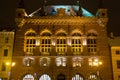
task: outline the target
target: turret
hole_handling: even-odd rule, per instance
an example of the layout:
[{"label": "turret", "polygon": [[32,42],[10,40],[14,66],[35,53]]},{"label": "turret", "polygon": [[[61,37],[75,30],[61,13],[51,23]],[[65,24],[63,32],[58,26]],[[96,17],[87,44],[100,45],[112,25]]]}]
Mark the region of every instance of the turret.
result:
[{"label": "turret", "polygon": [[40,12],[39,10],[40,16],[45,16],[46,15],[45,10],[44,11],[47,1],[45,0],[44,1],[42,5]]},{"label": "turret", "polygon": [[82,16],[82,10],[81,6],[80,1],[77,1],[77,3],[79,6],[79,10],[77,12],[77,16]]},{"label": "turret", "polygon": [[103,0],[99,0],[98,9],[97,15],[100,19],[101,18],[107,17],[107,10],[104,5],[104,1]]},{"label": "turret", "polygon": [[16,10],[16,17],[23,17],[27,16],[27,14],[25,10],[24,2],[25,1],[21,0],[20,1],[18,5],[18,8]]}]

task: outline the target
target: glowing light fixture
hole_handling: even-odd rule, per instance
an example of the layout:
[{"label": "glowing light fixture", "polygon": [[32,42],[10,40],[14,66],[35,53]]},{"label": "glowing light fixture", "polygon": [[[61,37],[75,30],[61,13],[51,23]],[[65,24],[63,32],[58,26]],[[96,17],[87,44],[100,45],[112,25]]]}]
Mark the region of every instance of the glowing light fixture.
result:
[{"label": "glowing light fixture", "polygon": [[39,46],[40,44],[40,39],[39,34],[36,38],[36,46]]},{"label": "glowing light fixture", "polygon": [[86,36],[83,36],[83,46],[86,46],[87,45],[87,41]]},{"label": "glowing light fixture", "polygon": [[52,45],[55,46],[56,44],[55,37],[52,37]]},{"label": "glowing light fixture", "polygon": [[68,39],[67,43],[70,47],[71,45],[71,40],[69,36],[68,38],[67,41]]},{"label": "glowing light fixture", "polygon": [[6,65],[9,66],[10,64],[10,62],[6,62]]}]

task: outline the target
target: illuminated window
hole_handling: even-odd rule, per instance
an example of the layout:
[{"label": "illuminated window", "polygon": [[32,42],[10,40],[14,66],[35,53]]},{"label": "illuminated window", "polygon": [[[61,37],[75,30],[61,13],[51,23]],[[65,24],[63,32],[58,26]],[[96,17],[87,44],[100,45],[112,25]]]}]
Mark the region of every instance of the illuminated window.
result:
[{"label": "illuminated window", "polygon": [[34,80],[34,77],[30,74],[29,74],[25,75],[26,76],[22,79],[25,80]]},{"label": "illuminated window", "polygon": [[95,74],[91,74],[88,79],[89,80],[98,80],[98,76]]},{"label": "illuminated window", "polygon": [[50,58],[44,57],[42,58],[40,58],[40,66],[49,66],[50,62]]},{"label": "illuminated window", "polygon": [[81,34],[77,33],[74,33],[72,36],[72,50],[74,54],[80,54],[82,51],[82,47],[81,38]]},{"label": "illuminated window", "polygon": [[82,59],[79,57],[74,57],[73,60],[73,67],[81,67]]},{"label": "illuminated window", "polygon": [[25,40],[24,49],[27,55],[28,54],[33,54],[34,51],[36,46],[36,34],[34,32],[30,32],[25,35]]},{"label": "illuminated window", "polygon": [[47,32],[44,33],[40,36],[42,36],[41,39],[41,50],[42,54],[46,54],[50,53],[51,49],[51,34]]},{"label": "illuminated window", "polygon": [[40,78],[39,80],[51,80],[50,76],[46,74],[43,74]]},{"label": "illuminated window", "polygon": [[33,65],[34,62],[34,58],[30,57],[25,57],[27,58],[24,58],[23,62],[25,66],[29,66],[28,67]]},{"label": "illuminated window", "polygon": [[94,58],[89,58],[89,66],[98,66],[102,65],[102,63],[98,58],[92,57]]},{"label": "illuminated window", "polygon": [[58,57],[57,59],[56,57],[56,65],[59,66],[66,66],[66,58],[62,57]]},{"label": "illuminated window", "polygon": [[67,48],[66,35],[65,33],[61,33],[57,34],[57,39],[56,48],[56,52],[59,54],[65,54],[66,51],[67,53]]},{"label": "illuminated window", "polygon": [[117,60],[117,68],[120,69],[120,60]]},{"label": "illuminated window", "polygon": [[87,40],[87,44],[88,52],[96,52],[97,50],[96,51],[97,44],[97,40],[96,39],[97,35],[93,33],[90,33],[86,36],[88,37]]},{"label": "illuminated window", "polygon": [[84,80],[82,76],[78,74],[76,74],[73,78],[72,76],[72,80]]}]

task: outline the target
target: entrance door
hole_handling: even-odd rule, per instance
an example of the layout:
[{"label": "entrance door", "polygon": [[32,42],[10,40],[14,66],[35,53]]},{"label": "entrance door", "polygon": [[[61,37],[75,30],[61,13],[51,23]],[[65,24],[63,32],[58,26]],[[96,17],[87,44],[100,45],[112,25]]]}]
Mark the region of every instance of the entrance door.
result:
[{"label": "entrance door", "polygon": [[57,76],[57,80],[66,80],[65,77],[65,75],[64,74],[60,74]]}]

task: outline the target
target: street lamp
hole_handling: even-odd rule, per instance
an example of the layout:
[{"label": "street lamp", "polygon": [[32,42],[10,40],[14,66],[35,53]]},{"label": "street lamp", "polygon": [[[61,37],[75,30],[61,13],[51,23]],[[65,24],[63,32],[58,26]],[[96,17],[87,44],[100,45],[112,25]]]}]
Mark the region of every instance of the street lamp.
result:
[{"label": "street lamp", "polygon": [[8,77],[9,75],[8,80],[10,80],[12,73],[11,75],[11,70],[13,69],[10,69],[14,66],[15,66],[16,63],[14,62],[6,62],[6,65],[9,66],[10,70],[8,73]]}]

